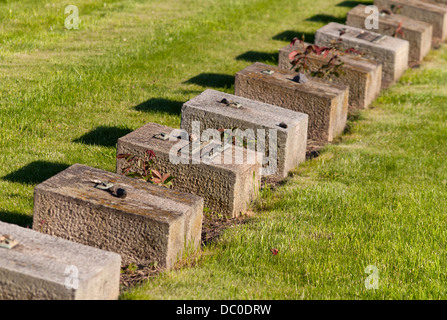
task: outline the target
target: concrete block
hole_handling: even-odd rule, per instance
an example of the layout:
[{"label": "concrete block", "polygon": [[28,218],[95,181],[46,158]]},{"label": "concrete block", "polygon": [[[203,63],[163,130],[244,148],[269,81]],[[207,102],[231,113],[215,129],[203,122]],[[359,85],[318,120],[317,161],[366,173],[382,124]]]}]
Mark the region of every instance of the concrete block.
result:
[{"label": "concrete block", "polygon": [[[382,64],[376,61],[353,55],[347,54],[339,54],[340,59],[344,64],[339,68],[342,72],[339,77],[330,74],[327,79],[328,80],[341,85],[345,85],[349,86],[349,110],[362,109],[367,108],[370,103],[379,95],[381,88],[382,68]],[[294,51],[304,52],[305,48],[312,44],[308,43],[300,43],[296,42],[293,46],[288,45],[280,49],[279,54],[279,67],[286,70],[291,70],[292,66],[289,59],[289,54]],[[312,53],[308,54],[309,61],[316,66],[326,65],[331,56],[326,57]]]},{"label": "concrete block", "polygon": [[[195,249],[200,245],[203,209],[203,199],[189,194],[178,192],[146,182],[82,165],[76,164],[34,187],[34,204],[33,229],[41,232],[105,250],[121,254],[123,267],[130,264],[143,265],[157,262],[160,267],[171,268],[185,249]],[[115,193],[97,188],[97,181],[113,184],[115,189],[124,189],[127,193],[126,197],[118,197]]]},{"label": "concrete block", "polygon": [[[318,144],[323,144],[331,141],[338,135],[342,133],[345,127],[347,118],[349,91],[347,86],[332,83],[316,78],[307,77],[307,81],[303,84],[292,80],[300,74],[295,72],[286,70],[260,63],[255,63],[235,74],[235,95],[271,104],[295,111],[304,113],[309,115],[308,135],[308,139]],[[266,70],[272,70],[272,74],[263,73]]]},{"label": "concrete block", "polygon": [[433,26],[433,37],[443,40],[447,39],[447,4],[426,1],[410,0],[375,0],[374,5],[378,7],[379,11],[386,10],[395,11],[399,14],[410,18],[428,23]]},{"label": "concrete block", "polygon": [[[248,129],[253,130],[254,137],[258,138],[258,134],[257,129],[263,129],[265,133],[259,132],[262,137],[255,142],[265,142],[258,151],[264,152],[265,150],[269,150],[269,130],[274,130],[276,133],[276,139],[272,140],[277,144],[277,168],[275,175],[281,178],[286,177],[289,171],[305,160],[307,139],[308,121],[308,115],[272,105],[209,89],[185,103],[182,108],[181,128],[188,132],[192,132],[193,124],[194,120],[200,122],[200,130],[213,129],[229,129],[234,131],[237,128],[244,131]],[[223,101],[235,101],[241,105],[239,108],[233,108],[222,102]],[[253,148],[258,147],[253,142]]]},{"label": "concrete block", "polygon": [[387,36],[357,28],[333,22],[317,30],[315,37],[315,43],[320,46],[329,46],[334,41],[338,41],[342,50],[353,48],[361,52],[366,58],[373,59],[383,64],[382,86],[386,87],[400,78],[408,67],[409,43],[408,41]]},{"label": "concrete block", "polygon": [[[416,62],[422,60],[428,53],[431,48],[433,28],[431,24],[413,19],[409,17],[397,14],[391,14],[380,13],[379,20],[378,29],[372,31],[389,36],[398,38],[409,41],[410,48],[409,51],[409,62]],[[348,12],[346,24],[353,27],[365,29],[365,21],[370,14],[365,12],[366,5],[359,5]],[[400,32],[396,31],[400,28]]]},{"label": "concrete block", "polygon": [[33,230],[6,223],[0,221],[0,235],[8,235],[18,243],[12,249],[0,248],[0,300],[102,300],[117,299],[119,294],[120,264],[121,258],[118,254],[101,250],[37,232]]},{"label": "concrete block", "polygon": [[[169,173],[175,177],[172,183],[173,189],[197,195],[204,198],[204,206],[208,208],[213,212],[219,213],[227,217],[236,217],[247,210],[251,201],[256,197],[260,184],[260,176],[262,164],[262,154],[256,154],[253,163],[248,162],[248,154],[246,148],[232,147],[220,153],[214,153],[215,157],[211,159],[207,156],[216,150],[212,144],[201,143],[200,132],[194,134],[198,140],[194,142],[190,142],[187,136],[186,140],[178,139],[180,130],[153,123],[149,123],[117,140],[117,154],[131,154],[143,157],[145,150],[152,150],[155,154],[154,165],[163,173]],[[126,163],[124,159],[117,159],[117,173],[123,174]],[[163,132],[170,136],[169,140],[162,140],[155,137]],[[183,151],[186,151],[186,156],[183,156]],[[178,155],[179,159],[172,159]],[[184,134],[191,134],[183,131]]]}]

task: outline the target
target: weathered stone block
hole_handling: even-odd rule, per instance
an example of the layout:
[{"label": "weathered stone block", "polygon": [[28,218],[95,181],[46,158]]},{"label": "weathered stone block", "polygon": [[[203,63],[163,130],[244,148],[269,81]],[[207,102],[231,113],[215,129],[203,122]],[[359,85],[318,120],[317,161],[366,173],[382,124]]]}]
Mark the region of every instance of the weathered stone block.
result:
[{"label": "weathered stone block", "polygon": [[412,18],[412,19],[422,21],[431,24],[433,27],[433,37],[443,40],[447,39],[447,5],[445,4],[425,1],[411,0],[375,0],[374,5],[378,7],[379,11],[386,10],[395,11],[395,13]]},{"label": "weathered stone block", "polygon": [[[332,83],[316,78],[307,77],[306,83],[299,83],[292,80],[300,74],[295,72],[286,70],[260,63],[254,63],[254,64],[236,73],[235,78],[235,95],[271,104],[299,112],[305,113],[309,115],[308,135],[308,139],[318,144],[323,144],[331,141],[338,135],[342,133],[345,127],[347,118],[349,91],[347,86]],[[273,74],[264,73],[265,70],[272,70]]]},{"label": "weathered stone block", "polygon": [[334,41],[338,42],[342,50],[353,48],[361,52],[366,58],[373,59],[383,64],[382,85],[385,87],[398,80],[408,67],[409,42],[405,40],[399,39],[369,31],[366,31],[361,29],[332,22],[317,30],[315,37],[315,43],[320,46],[329,46]]},{"label": "weathered stone block", "polygon": [[[348,54],[339,55],[340,59],[343,64],[340,68],[342,72],[338,77],[334,75],[329,75],[328,80],[338,84],[349,86],[349,108],[350,110],[367,108],[370,103],[379,95],[381,88],[382,68],[382,64],[372,60],[357,56]],[[305,48],[312,44],[308,43],[297,43],[292,46],[289,45],[280,49],[279,54],[279,67],[286,70],[291,70],[292,66],[289,59],[289,54],[294,51],[304,52]],[[320,67],[327,64],[331,56],[326,57],[312,53],[308,53],[308,60],[314,65]]]},{"label": "weathered stone block", "polygon": [[[203,199],[189,194],[178,192],[146,182],[82,165],[76,164],[36,186],[34,194],[34,205],[33,228],[41,232],[105,250],[121,254],[123,266],[133,263],[137,265],[145,265],[156,262],[160,267],[171,268],[186,248],[195,249],[200,245],[203,209]],[[118,197],[116,193],[96,188],[98,181],[113,184],[116,189],[123,189],[128,194],[124,197]]]},{"label": "weathered stone block", "polygon": [[[409,55],[409,62],[416,62],[422,60],[424,56],[428,54],[429,50],[431,49],[433,28],[431,24],[413,19],[409,17],[397,14],[391,14],[380,13],[378,24],[378,29],[372,30],[375,32],[409,41],[410,46]],[[353,27],[365,29],[365,21],[370,14],[365,12],[366,5],[359,5],[348,12],[346,24]]]},{"label": "weathered stone block", "polygon": [[[184,104],[182,108],[181,128],[188,132],[192,132],[194,120],[200,123],[200,131],[211,129],[228,129],[234,132],[238,129],[243,130],[247,137],[251,136],[257,140],[250,147],[256,148],[264,154],[265,150],[269,150],[270,138],[277,147],[276,159],[271,160],[277,162],[277,169],[275,175],[281,178],[286,177],[289,171],[305,160],[307,139],[308,121],[308,115],[272,105],[209,89]],[[240,107],[236,109],[221,101],[230,101],[240,103]],[[274,130],[276,136],[269,136],[269,130]],[[252,135],[250,132],[245,130],[252,130]]]},{"label": "weathered stone block", "polygon": [[11,224],[0,222],[0,235],[8,235],[18,243],[12,249],[0,248],[0,300],[94,300],[117,299],[119,294],[120,263],[121,258],[118,254],[101,250],[47,235]]},{"label": "weathered stone block", "polygon": [[[248,154],[246,149],[234,146],[220,153],[216,152],[215,145],[200,145],[200,132],[194,134],[198,140],[191,143],[188,138],[183,136],[186,140],[176,138],[188,132],[153,123],[149,123],[125,136],[118,139],[117,154],[131,154],[143,157],[145,150],[152,150],[155,154],[154,165],[163,173],[169,173],[175,177],[172,183],[173,189],[194,194],[204,198],[204,205],[212,211],[228,217],[235,217],[248,209],[250,203],[255,197],[260,186],[260,175],[262,164],[262,154],[252,152],[255,158],[252,163],[247,159]],[[125,159],[117,159],[117,173],[122,174],[126,164]],[[155,137],[163,132],[171,137],[166,141]],[[215,157],[209,157],[211,151]],[[186,155],[182,152],[186,151]]]}]

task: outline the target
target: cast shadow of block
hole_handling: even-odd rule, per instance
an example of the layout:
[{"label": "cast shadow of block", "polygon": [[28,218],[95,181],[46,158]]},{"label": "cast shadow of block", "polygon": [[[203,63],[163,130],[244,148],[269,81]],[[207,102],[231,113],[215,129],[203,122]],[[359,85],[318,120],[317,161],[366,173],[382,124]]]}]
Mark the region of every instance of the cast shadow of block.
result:
[{"label": "cast shadow of block", "polygon": [[287,30],[285,31],[280,33],[272,37],[273,40],[285,41],[289,41],[289,42],[294,38],[296,37],[301,40],[303,36],[306,43],[314,43],[315,38],[315,34],[313,33],[303,32],[292,30]]},{"label": "cast shadow of block", "polygon": [[12,212],[8,211],[0,210],[0,221],[7,223],[14,224],[24,227],[29,227],[31,229],[33,220],[32,216],[25,214],[17,212]]},{"label": "cast shadow of block", "polygon": [[4,180],[26,184],[38,184],[50,178],[60,172],[68,168],[69,165],[61,163],[57,163],[45,161],[34,161],[25,166],[20,169],[9,174],[1,178]]},{"label": "cast shadow of block", "polygon": [[251,62],[257,62],[268,63],[276,65],[278,64],[278,54],[277,52],[273,53],[262,52],[256,51],[248,51],[240,55],[235,58],[237,60],[241,60]]},{"label": "cast shadow of block", "polygon": [[350,7],[352,8],[358,5],[358,4],[369,5],[373,5],[373,1],[364,1],[366,2],[361,1],[357,1],[345,0],[347,1],[343,1],[335,5],[338,7]]},{"label": "cast shadow of block", "polygon": [[335,22],[341,24],[345,24],[346,20],[346,19],[344,16],[343,18],[337,17],[331,15],[323,14],[318,14],[311,16],[312,17],[306,19],[306,21],[317,22],[319,22],[327,24],[331,22]]},{"label": "cast shadow of block", "polygon": [[230,75],[223,74],[207,73],[202,73],[184,82],[186,84],[194,84],[199,85],[204,87],[219,88],[230,88],[234,86],[235,77]]},{"label": "cast shadow of block", "polygon": [[160,98],[152,98],[134,107],[135,110],[145,112],[158,112],[167,113],[173,115],[180,115],[183,102],[171,100]]},{"label": "cast shadow of block", "polygon": [[89,145],[97,145],[109,147],[113,147],[116,146],[117,140],[123,136],[127,135],[129,133],[133,131],[128,128],[124,128],[104,126],[100,126],[85,134],[77,139],[73,140],[73,142],[86,144]]}]

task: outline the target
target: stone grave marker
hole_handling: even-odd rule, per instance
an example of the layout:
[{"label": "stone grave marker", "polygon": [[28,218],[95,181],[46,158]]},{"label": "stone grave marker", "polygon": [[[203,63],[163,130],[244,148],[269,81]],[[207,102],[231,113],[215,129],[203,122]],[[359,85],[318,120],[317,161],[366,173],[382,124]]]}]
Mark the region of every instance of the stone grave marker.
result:
[{"label": "stone grave marker", "polygon": [[[0,246],[0,300],[102,300],[117,299],[119,295],[120,266],[121,258],[118,254],[90,247],[56,237],[43,234],[33,230],[6,223],[0,221],[0,238],[9,238],[9,242],[16,244],[12,246]],[[0,243],[7,242],[0,239]]]},{"label": "stone grave marker", "polygon": [[[117,140],[117,154],[131,154],[139,156],[143,156],[146,150],[151,150],[155,153],[154,164],[161,173],[169,173],[175,178],[172,182],[173,189],[194,194],[204,198],[204,206],[214,212],[227,217],[236,217],[247,210],[251,201],[255,198],[260,187],[260,178],[262,163],[262,154],[239,147],[233,146],[225,150],[221,149],[223,144],[214,142],[222,137],[205,137],[198,132],[187,133],[186,131],[153,123],[149,123]],[[126,167],[126,159],[117,159],[117,173],[123,174]]]},{"label": "stone grave marker", "polygon": [[[379,16],[378,30],[371,30],[375,32],[409,41],[410,46],[409,53],[409,62],[416,62],[422,60],[424,56],[428,54],[429,50],[431,49],[433,28],[431,24],[421,21],[415,20],[409,17],[397,14],[389,14],[381,13]],[[359,5],[348,12],[346,24],[353,27],[365,29],[365,21],[370,14],[365,12],[366,5]]]},{"label": "stone grave marker", "polygon": [[347,118],[349,91],[347,86],[336,84],[316,78],[306,77],[301,74],[257,62],[242,70],[236,73],[235,78],[235,95],[282,107],[291,110],[308,114],[309,118],[308,131],[308,141],[318,144],[324,144],[331,141],[338,135],[342,133],[345,127]]},{"label": "stone grave marker", "polygon": [[374,5],[378,7],[379,11],[386,10],[400,14],[416,20],[422,21],[431,24],[433,27],[433,37],[443,40],[447,39],[447,4],[433,2],[414,0],[375,0]]},{"label": "stone grave marker", "polygon": [[329,46],[334,41],[339,43],[341,49],[345,50],[351,48],[360,51],[366,58],[373,59],[383,64],[382,85],[386,87],[399,79],[408,67],[409,42],[405,40],[399,39],[373,32],[337,23],[332,22],[317,30],[315,37],[315,43],[320,46]]},{"label": "stone grave marker", "polygon": [[82,165],[75,164],[35,187],[33,229],[41,232],[105,250],[121,254],[123,267],[130,264],[143,265],[156,263],[161,267],[169,269],[186,250],[193,250],[200,246],[203,209],[203,199],[186,193],[178,192],[146,182]]},{"label": "stone grave marker", "polygon": [[[280,178],[286,177],[289,171],[305,160],[307,139],[308,121],[308,115],[272,105],[209,89],[188,101],[182,106],[181,128],[191,133],[195,120],[200,126],[200,131],[211,129],[228,129],[232,132],[237,134],[238,130],[242,130],[245,138],[251,136],[254,143],[247,145],[265,154],[269,148],[270,138],[277,147],[276,158],[272,161],[277,161],[277,169],[274,174]],[[227,102],[235,102],[239,104],[238,108],[231,107]],[[270,130],[275,131],[271,138],[269,135]]]},{"label": "stone grave marker", "polygon": [[[349,108],[350,110],[367,108],[370,103],[379,95],[381,88],[382,68],[382,64],[373,60],[368,59],[354,55],[348,54],[342,54],[338,53],[341,62],[343,63],[340,68],[342,72],[339,76],[333,75],[328,75],[328,80],[338,84],[349,86]],[[289,59],[289,54],[293,51],[303,52],[311,43],[300,43],[296,42],[293,46],[288,45],[280,49],[279,54],[279,68],[289,70],[293,67]],[[314,53],[309,53],[308,58],[309,62],[316,66],[320,67],[327,64],[333,53],[326,58],[322,55],[318,55]]]}]

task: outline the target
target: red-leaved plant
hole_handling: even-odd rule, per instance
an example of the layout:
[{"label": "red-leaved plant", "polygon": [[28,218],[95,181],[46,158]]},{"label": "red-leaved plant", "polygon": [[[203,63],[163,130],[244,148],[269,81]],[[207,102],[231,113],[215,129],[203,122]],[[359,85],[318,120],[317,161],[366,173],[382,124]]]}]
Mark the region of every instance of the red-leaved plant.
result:
[{"label": "red-leaved plant", "polygon": [[138,156],[130,154],[118,154],[117,157],[119,159],[125,159],[126,163],[123,172],[126,176],[139,179],[155,184],[167,187],[171,187],[172,183],[173,177],[168,173],[161,174],[159,170],[155,168],[154,163],[155,153],[151,150],[146,150],[143,157]]},{"label": "red-leaved plant", "polygon": [[[306,73],[314,77],[325,78],[331,75],[338,77],[344,72],[340,67],[344,64],[339,57],[344,54],[352,54],[361,55],[361,53],[353,48],[350,48],[346,50],[341,50],[340,47],[341,37],[337,41],[333,41],[331,47],[323,46],[318,46],[314,44],[305,45],[304,39],[299,39],[296,37],[291,40],[290,47],[294,46],[296,42],[302,45],[302,50],[294,50],[289,55],[289,60],[292,65],[292,68],[297,72]],[[316,65],[312,63],[308,56],[312,54],[328,58],[325,64]]]}]

